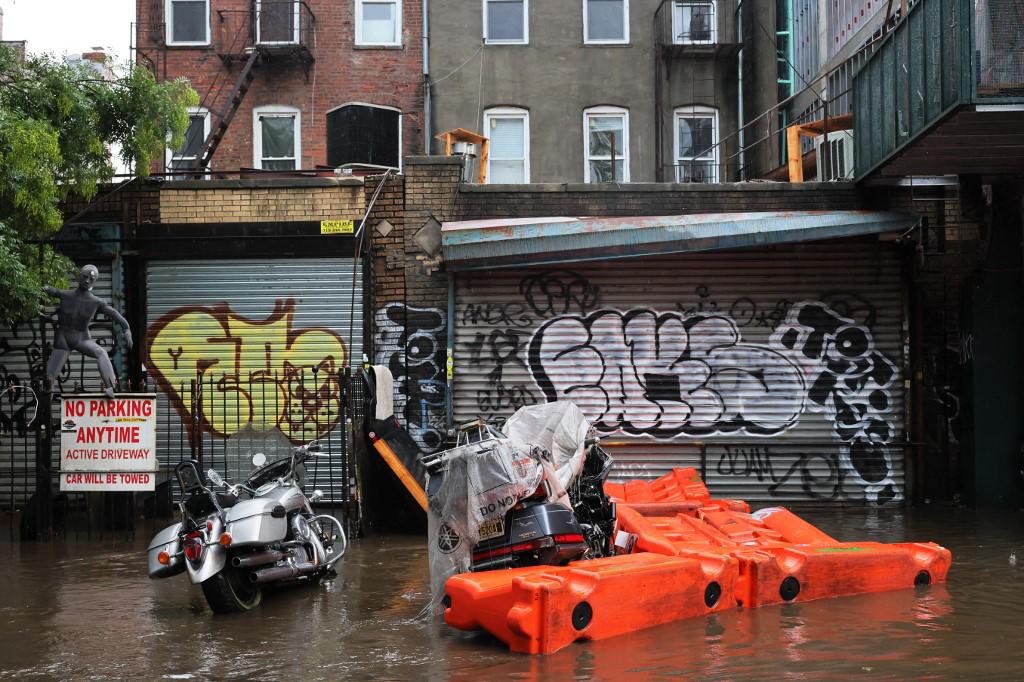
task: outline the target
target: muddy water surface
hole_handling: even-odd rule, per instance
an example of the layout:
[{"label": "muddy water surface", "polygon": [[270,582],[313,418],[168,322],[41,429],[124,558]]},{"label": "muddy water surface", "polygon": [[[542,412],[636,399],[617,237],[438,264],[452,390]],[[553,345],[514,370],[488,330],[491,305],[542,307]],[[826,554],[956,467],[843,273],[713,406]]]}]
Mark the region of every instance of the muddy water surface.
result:
[{"label": "muddy water surface", "polygon": [[546,658],[513,654],[487,635],[457,632],[419,614],[428,600],[427,560],[423,537],[381,536],[354,541],[335,579],[318,586],[293,589],[269,595],[257,611],[239,616],[213,617],[199,592],[184,576],[152,582],[145,575],[147,529],[140,528],[137,537],[18,545],[0,539],[0,679],[376,679],[678,679],[727,680],[954,679],[1024,680],[1024,513],[990,514],[956,509],[930,508],[903,512],[802,513],[807,518],[840,540],[934,540],[952,549],[954,561],[947,584],[925,588],[731,612],[674,623],[605,641],[578,643]]}]

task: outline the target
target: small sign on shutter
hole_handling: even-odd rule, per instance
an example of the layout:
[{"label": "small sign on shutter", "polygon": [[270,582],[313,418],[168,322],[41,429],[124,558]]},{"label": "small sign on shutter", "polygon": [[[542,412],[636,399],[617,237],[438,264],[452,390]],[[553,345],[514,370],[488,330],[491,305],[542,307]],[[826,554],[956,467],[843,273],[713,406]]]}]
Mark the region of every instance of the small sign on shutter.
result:
[{"label": "small sign on shutter", "polygon": [[322,220],[320,223],[320,235],[339,234],[354,234],[354,220]]}]

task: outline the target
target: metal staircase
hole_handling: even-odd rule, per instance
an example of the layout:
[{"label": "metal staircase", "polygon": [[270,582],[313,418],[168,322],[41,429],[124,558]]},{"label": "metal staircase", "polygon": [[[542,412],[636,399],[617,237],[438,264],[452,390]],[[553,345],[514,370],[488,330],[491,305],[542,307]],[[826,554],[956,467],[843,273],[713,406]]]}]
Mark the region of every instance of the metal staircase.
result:
[{"label": "metal staircase", "polygon": [[[260,54],[259,50],[253,50],[249,55],[237,79],[228,96],[225,109],[218,111],[208,107],[212,114],[216,116],[216,122],[195,160],[193,170],[201,171],[208,167],[216,151],[224,137],[232,121],[255,77],[254,67],[260,59]],[[211,102],[215,102],[220,90],[211,89],[205,94],[204,103],[209,98]]]}]

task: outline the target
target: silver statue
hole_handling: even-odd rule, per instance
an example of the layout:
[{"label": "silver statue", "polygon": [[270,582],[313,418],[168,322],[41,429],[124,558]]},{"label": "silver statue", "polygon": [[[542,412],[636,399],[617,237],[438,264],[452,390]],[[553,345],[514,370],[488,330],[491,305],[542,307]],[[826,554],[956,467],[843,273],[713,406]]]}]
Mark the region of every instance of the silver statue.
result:
[{"label": "silver statue", "polygon": [[71,351],[76,350],[97,360],[105,396],[113,399],[116,380],[113,368],[106,351],[91,338],[89,326],[97,312],[105,314],[123,327],[125,344],[129,351],[132,347],[132,336],[128,323],[123,316],[103,300],[92,293],[92,289],[98,277],[98,269],[93,265],[85,265],[80,271],[78,288],[69,290],[60,290],[50,286],[44,286],[45,294],[61,299],[58,310],[59,324],[46,370],[50,392],[55,390],[58,377]]}]

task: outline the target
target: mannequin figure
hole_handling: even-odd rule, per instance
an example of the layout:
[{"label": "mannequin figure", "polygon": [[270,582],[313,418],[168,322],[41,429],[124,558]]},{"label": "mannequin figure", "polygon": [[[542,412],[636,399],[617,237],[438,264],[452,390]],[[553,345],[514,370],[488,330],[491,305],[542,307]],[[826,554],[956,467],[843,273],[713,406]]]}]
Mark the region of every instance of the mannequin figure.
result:
[{"label": "mannequin figure", "polygon": [[55,336],[53,347],[46,369],[50,393],[55,391],[57,384],[56,380],[71,351],[76,350],[98,361],[105,396],[113,400],[116,379],[112,365],[106,352],[90,337],[89,326],[97,312],[105,313],[123,328],[126,348],[132,349],[132,336],[128,323],[124,317],[103,300],[93,294],[92,289],[98,277],[98,269],[93,265],[86,265],[80,270],[78,287],[70,290],[60,290],[50,286],[43,287],[46,294],[60,299],[58,312],[59,326]]}]

